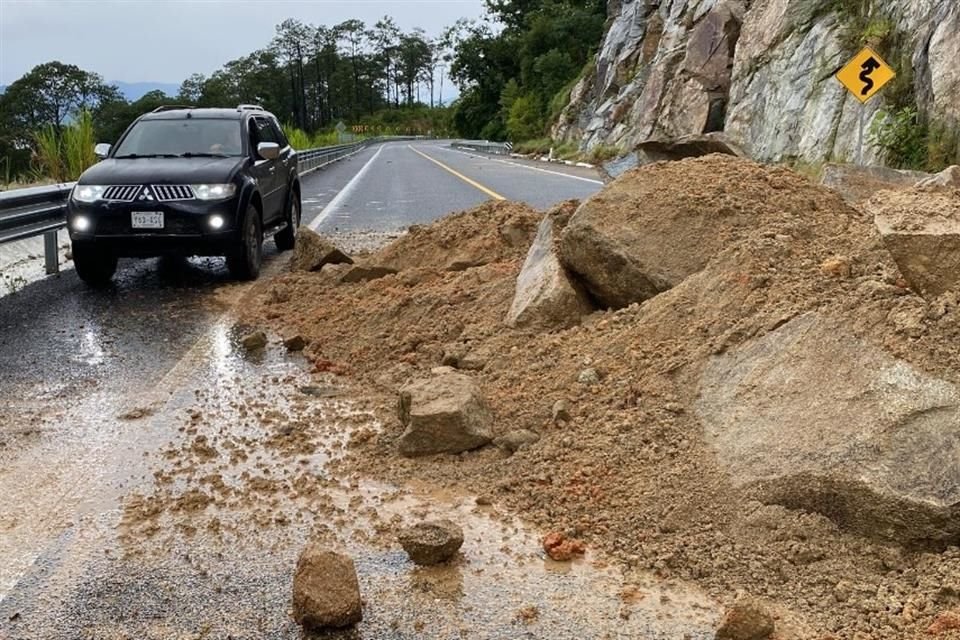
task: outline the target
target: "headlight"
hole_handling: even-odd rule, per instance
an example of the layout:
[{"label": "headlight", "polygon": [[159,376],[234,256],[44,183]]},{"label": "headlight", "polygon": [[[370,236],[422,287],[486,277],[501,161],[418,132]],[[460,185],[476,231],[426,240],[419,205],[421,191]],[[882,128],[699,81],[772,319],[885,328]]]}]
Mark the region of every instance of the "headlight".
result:
[{"label": "headlight", "polygon": [[105,186],[93,185],[76,185],[73,190],[72,197],[75,201],[87,203],[91,203],[101,199],[106,188]]},{"label": "headlight", "polygon": [[191,186],[197,198],[201,200],[215,200],[224,199],[234,196],[237,187],[233,184],[196,184]]}]

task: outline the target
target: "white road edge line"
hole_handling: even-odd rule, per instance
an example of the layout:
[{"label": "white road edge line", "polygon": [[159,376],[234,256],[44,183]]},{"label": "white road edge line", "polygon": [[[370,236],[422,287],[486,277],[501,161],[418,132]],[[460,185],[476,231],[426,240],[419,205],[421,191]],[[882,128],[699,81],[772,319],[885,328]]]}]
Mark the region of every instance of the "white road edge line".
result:
[{"label": "white road edge line", "polygon": [[331,202],[309,223],[308,228],[314,231],[316,231],[320,225],[352,192],[367,173],[372,165],[377,159],[386,146],[382,144],[373,156],[347,184],[344,188],[340,190]]},{"label": "white road edge line", "polygon": [[434,148],[458,153],[469,157],[482,159],[531,170],[581,181],[599,185],[605,185],[604,181],[582,177],[523,164],[471,153],[456,149],[439,145],[434,145]]}]

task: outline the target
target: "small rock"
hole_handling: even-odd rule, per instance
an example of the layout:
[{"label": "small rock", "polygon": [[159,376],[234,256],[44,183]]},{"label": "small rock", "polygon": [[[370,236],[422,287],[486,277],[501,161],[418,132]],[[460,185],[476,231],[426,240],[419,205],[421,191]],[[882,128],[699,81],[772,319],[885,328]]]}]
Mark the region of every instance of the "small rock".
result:
[{"label": "small rock", "polygon": [[571,418],[569,406],[569,402],[563,398],[554,403],[551,413],[554,424],[562,422],[569,422]]},{"label": "small rock", "polygon": [[481,495],[476,497],[475,501],[476,505],[481,506],[491,506],[493,502],[489,496]]},{"label": "small rock", "polygon": [[453,557],[461,547],[464,541],[462,529],[454,522],[446,520],[442,520],[422,522],[404,529],[398,535],[398,540],[406,552],[415,563],[421,565],[433,565],[442,563]]},{"label": "small rock", "polygon": [[353,265],[346,270],[340,277],[340,283],[352,283],[376,280],[386,276],[396,274],[397,270],[392,268],[373,265]]},{"label": "small rock", "polygon": [[728,609],[716,632],[715,640],[764,640],[770,637],[774,631],[774,621],[771,615],[755,601],[749,599],[745,599],[736,602]]},{"label": "small rock", "polygon": [[578,376],[578,382],[587,385],[595,385],[600,383],[600,376],[596,370],[592,368],[588,368],[581,371]]},{"label": "small rock", "polygon": [[307,340],[300,334],[287,335],[283,340],[284,347],[291,352],[298,352],[303,350],[307,344]]},{"label": "small rock", "polygon": [[934,620],[928,628],[927,633],[931,635],[941,635],[950,630],[960,629],[960,612],[953,610],[940,612],[934,619]]},{"label": "small rock", "polygon": [[543,547],[548,556],[555,561],[571,561],[574,557],[585,554],[585,546],[582,541],[575,539],[567,538],[563,533],[557,532],[551,532],[545,536],[543,543]]},{"label": "small rock", "polygon": [[264,348],[267,344],[267,335],[262,331],[258,330],[241,337],[241,344],[244,349],[248,351],[253,351]]},{"label": "small rock", "polygon": [[525,446],[529,446],[539,441],[540,437],[538,433],[523,429],[517,429],[509,432],[493,441],[493,444],[512,453]]},{"label": "small rock", "polygon": [[845,257],[840,256],[827,259],[820,264],[820,269],[823,274],[838,278],[848,278],[851,274],[851,267],[850,260]]},{"label": "small rock", "polygon": [[299,557],[293,583],[293,617],[297,623],[308,629],[339,628],[350,626],[362,621],[362,606],[358,580],[353,560],[345,555],[311,544],[305,548]]},{"label": "small rock", "polygon": [[318,271],[328,264],[352,264],[353,260],[339,249],[328,239],[306,227],[301,227],[298,231],[298,238],[290,264],[290,270],[295,271]]},{"label": "small rock", "polygon": [[404,455],[411,456],[445,453],[458,453],[481,447],[491,442],[490,428],[493,421],[492,414],[479,388],[471,378],[448,367],[437,367],[432,370],[433,377],[412,381],[400,389],[398,407],[400,421],[406,428],[399,441],[400,452]]},{"label": "small rock", "polygon": [[933,176],[919,181],[916,186],[923,188],[945,188],[960,189],[960,166],[954,165]]}]

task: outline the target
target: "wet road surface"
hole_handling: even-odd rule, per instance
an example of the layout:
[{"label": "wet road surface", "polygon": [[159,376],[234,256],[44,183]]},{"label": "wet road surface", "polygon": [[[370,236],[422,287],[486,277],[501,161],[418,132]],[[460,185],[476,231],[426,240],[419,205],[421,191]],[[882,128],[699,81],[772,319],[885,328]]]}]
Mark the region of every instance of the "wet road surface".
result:
[{"label": "wet road surface", "polygon": [[[684,585],[626,585],[644,597],[624,597],[622,577],[588,561],[559,565],[543,560],[536,533],[494,506],[478,508],[473,497],[440,492],[430,487],[386,487],[358,477],[338,477],[328,468],[356,434],[379,428],[357,390],[341,388],[337,379],[317,380],[297,357],[284,355],[274,335],[266,353],[250,358],[238,349],[232,311],[252,285],[231,282],[220,259],[123,262],[114,287],[101,291],[86,289],[71,270],[30,284],[0,302],[0,639],[146,638],[300,638],[301,632],[288,615],[292,566],[305,540],[318,538],[347,548],[356,559],[365,600],[365,621],[355,630],[335,637],[368,638],[680,638],[706,638],[716,613],[713,603]],[[408,145],[390,144],[303,178],[305,222],[319,220],[320,230],[397,228],[471,206],[490,197],[448,168],[498,194],[542,205],[591,193],[600,185],[452,152],[432,143],[413,146],[447,168],[426,159]],[[468,533],[461,560],[449,568],[416,569],[392,541],[392,528],[423,516],[453,514]],[[270,250],[264,277],[283,269],[284,258]]]}]

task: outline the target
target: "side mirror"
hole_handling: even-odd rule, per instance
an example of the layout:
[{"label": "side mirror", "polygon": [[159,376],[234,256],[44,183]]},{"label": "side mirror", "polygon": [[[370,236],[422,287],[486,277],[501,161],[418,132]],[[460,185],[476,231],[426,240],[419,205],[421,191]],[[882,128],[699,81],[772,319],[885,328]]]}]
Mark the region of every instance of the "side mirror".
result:
[{"label": "side mirror", "polygon": [[260,142],[257,147],[257,152],[260,157],[266,160],[272,160],[278,158],[280,150],[279,144],[268,142]]},{"label": "side mirror", "polygon": [[107,143],[97,143],[94,148],[94,152],[97,157],[102,160],[108,156],[111,149],[111,145]]}]

